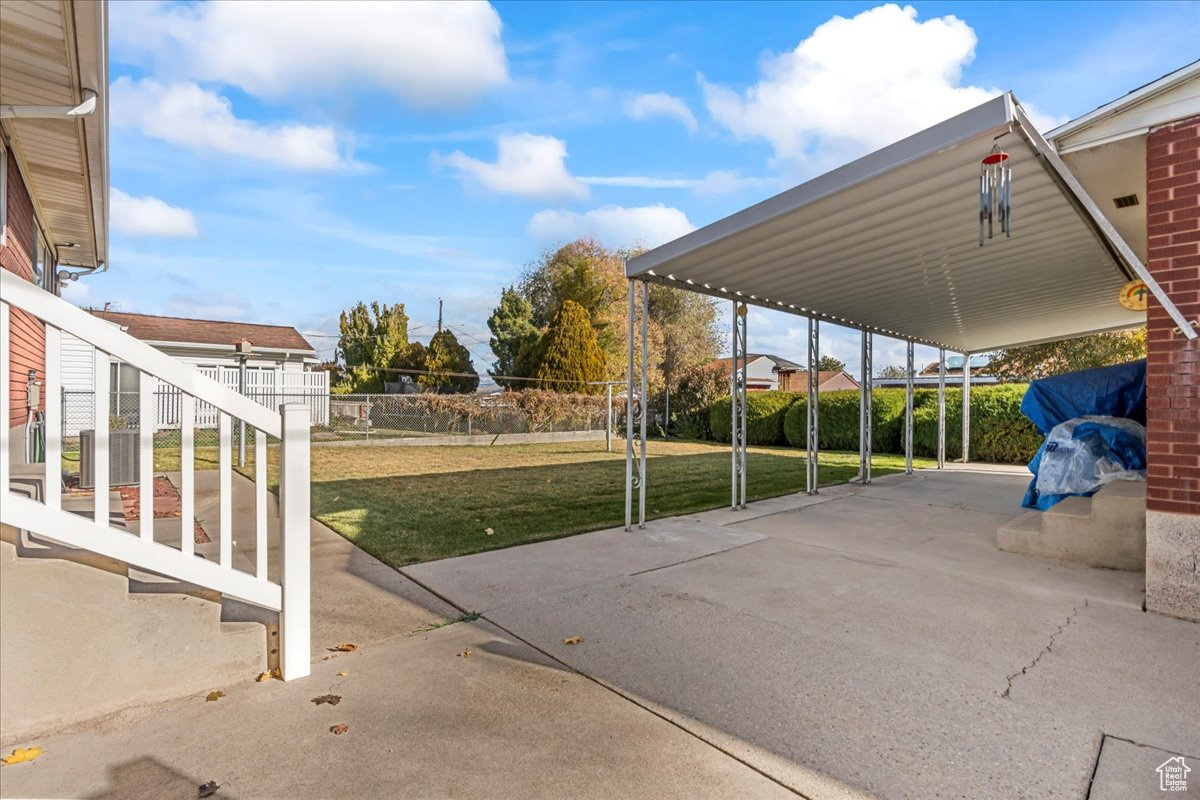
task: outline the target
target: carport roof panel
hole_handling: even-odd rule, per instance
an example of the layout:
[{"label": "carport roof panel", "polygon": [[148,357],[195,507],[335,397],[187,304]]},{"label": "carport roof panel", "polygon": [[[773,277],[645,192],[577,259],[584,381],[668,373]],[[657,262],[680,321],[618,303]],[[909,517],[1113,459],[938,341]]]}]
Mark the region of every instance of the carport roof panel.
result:
[{"label": "carport roof panel", "polygon": [[[628,261],[627,275],[714,294],[959,351],[975,352],[1129,326],[1145,319],[1119,305],[1118,293],[1131,274],[1131,253],[1045,141],[1031,127],[1013,96],[1007,94]],[[996,140],[1009,155],[1013,173],[1013,233],[978,243],[979,162]]]}]

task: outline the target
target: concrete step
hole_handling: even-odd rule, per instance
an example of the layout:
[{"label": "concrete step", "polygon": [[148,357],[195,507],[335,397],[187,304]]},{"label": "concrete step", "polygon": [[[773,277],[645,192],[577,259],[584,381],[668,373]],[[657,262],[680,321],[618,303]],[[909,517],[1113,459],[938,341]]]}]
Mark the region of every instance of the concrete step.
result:
[{"label": "concrete step", "polygon": [[220,595],[146,573],[131,573],[123,563],[27,536],[24,544],[20,532],[3,525],[0,540],[0,647],[0,712],[6,741],[137,705],[183,696],[259,674],[267,668],[269,641],[276,632],[263,626],[269,620],[251,621],[226,620]]},{"label": "concrete step", "polygon": [[1121,482],[1105,485],[1092,497],[1068,497],[1045,512],[1029,511],[1001,526],[997,532],[997,546],[1000,550],[1081,563],[1091,566],[1138,572],[1145,571],[1145,482]]}]

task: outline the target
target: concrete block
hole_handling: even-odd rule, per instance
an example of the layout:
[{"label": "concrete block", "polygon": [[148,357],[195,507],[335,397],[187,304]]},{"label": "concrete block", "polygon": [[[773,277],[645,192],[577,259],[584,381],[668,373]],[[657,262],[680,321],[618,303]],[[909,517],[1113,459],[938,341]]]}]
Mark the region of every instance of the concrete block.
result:
[{"label": "concrete block", "polygon": [[1139,572],[1144,570],[1146,561],[1145,484],[1140,482],[1118,482],[1104,487],[1093,497],[1068,497],[1045,512],[1029,511],[1004,524],[997,531],[997,548],[1005,551],[1075,562],[1091,566]]},{"label": "concrete block", "polygon": [[1149,510],[1146,515],[1146,605],[1148,610],[1200,622],[1200,523],[1200,516]]}]

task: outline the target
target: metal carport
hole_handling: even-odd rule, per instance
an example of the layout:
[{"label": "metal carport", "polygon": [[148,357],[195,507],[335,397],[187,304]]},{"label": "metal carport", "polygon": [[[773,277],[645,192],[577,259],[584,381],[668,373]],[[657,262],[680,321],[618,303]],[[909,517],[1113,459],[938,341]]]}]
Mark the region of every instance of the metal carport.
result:
[{"label": "metal carport", "polygon": [[[1197,336],[1138,259],[1009,93],[627,261],[630,303],[627,420],[626,528],[633,526],[633,491],[638,491],[638,525],[644,525],[646,476],[646,345],[646,283],[654,282],[731,300],[733,307],[733,424],[731,474],[731,507],[745,506],[745,387],[736,385],[746,351],[746,305],[755,305],[808,318],[808,364],[816,364],[822,320],[862,331],[862,378],[860,424],[860,480],[870,482],[871,351],[874,333],[906,340],[911,375],[913,342],[938,347],[943,365],[946,349],[969,354],[1141,325],[1145,313],[1128,311],[1118,303],[1118,292],[1130,281],[1140,278],[1190,339]],[[985,235],[980,219],[980,162],[996,145],[1008,153],[1012,174],[1012,225],[1008,237],[996,227],[994,239]],[[817,492],[817,404],[809,403],[807,491]],[[636,282],[642,282],[640,393],[635,381]],[[964,375],[963,458],[969,447],[969,367]],[[944,380],[939,389],[939,466],[945,462]],[[910,471],[912,450],[912,386],[909,380],[905,442]],[[810,369],[809,397],[817,394]]]}]

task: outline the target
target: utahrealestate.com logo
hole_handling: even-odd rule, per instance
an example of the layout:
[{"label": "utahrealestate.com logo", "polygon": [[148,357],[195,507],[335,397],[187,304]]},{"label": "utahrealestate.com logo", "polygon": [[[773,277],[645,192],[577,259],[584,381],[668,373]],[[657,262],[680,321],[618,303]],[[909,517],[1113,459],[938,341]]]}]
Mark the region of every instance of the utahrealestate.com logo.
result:
[{"label": "utahrealestate.com logo", "polygon": [[1160,787],[1161,791],[1180,792],[1187,791],[1187,776],[1191,769],[1186,763],[1183,756],[1176,756],[1169,759],[1157,768],[1160,780]]}]

